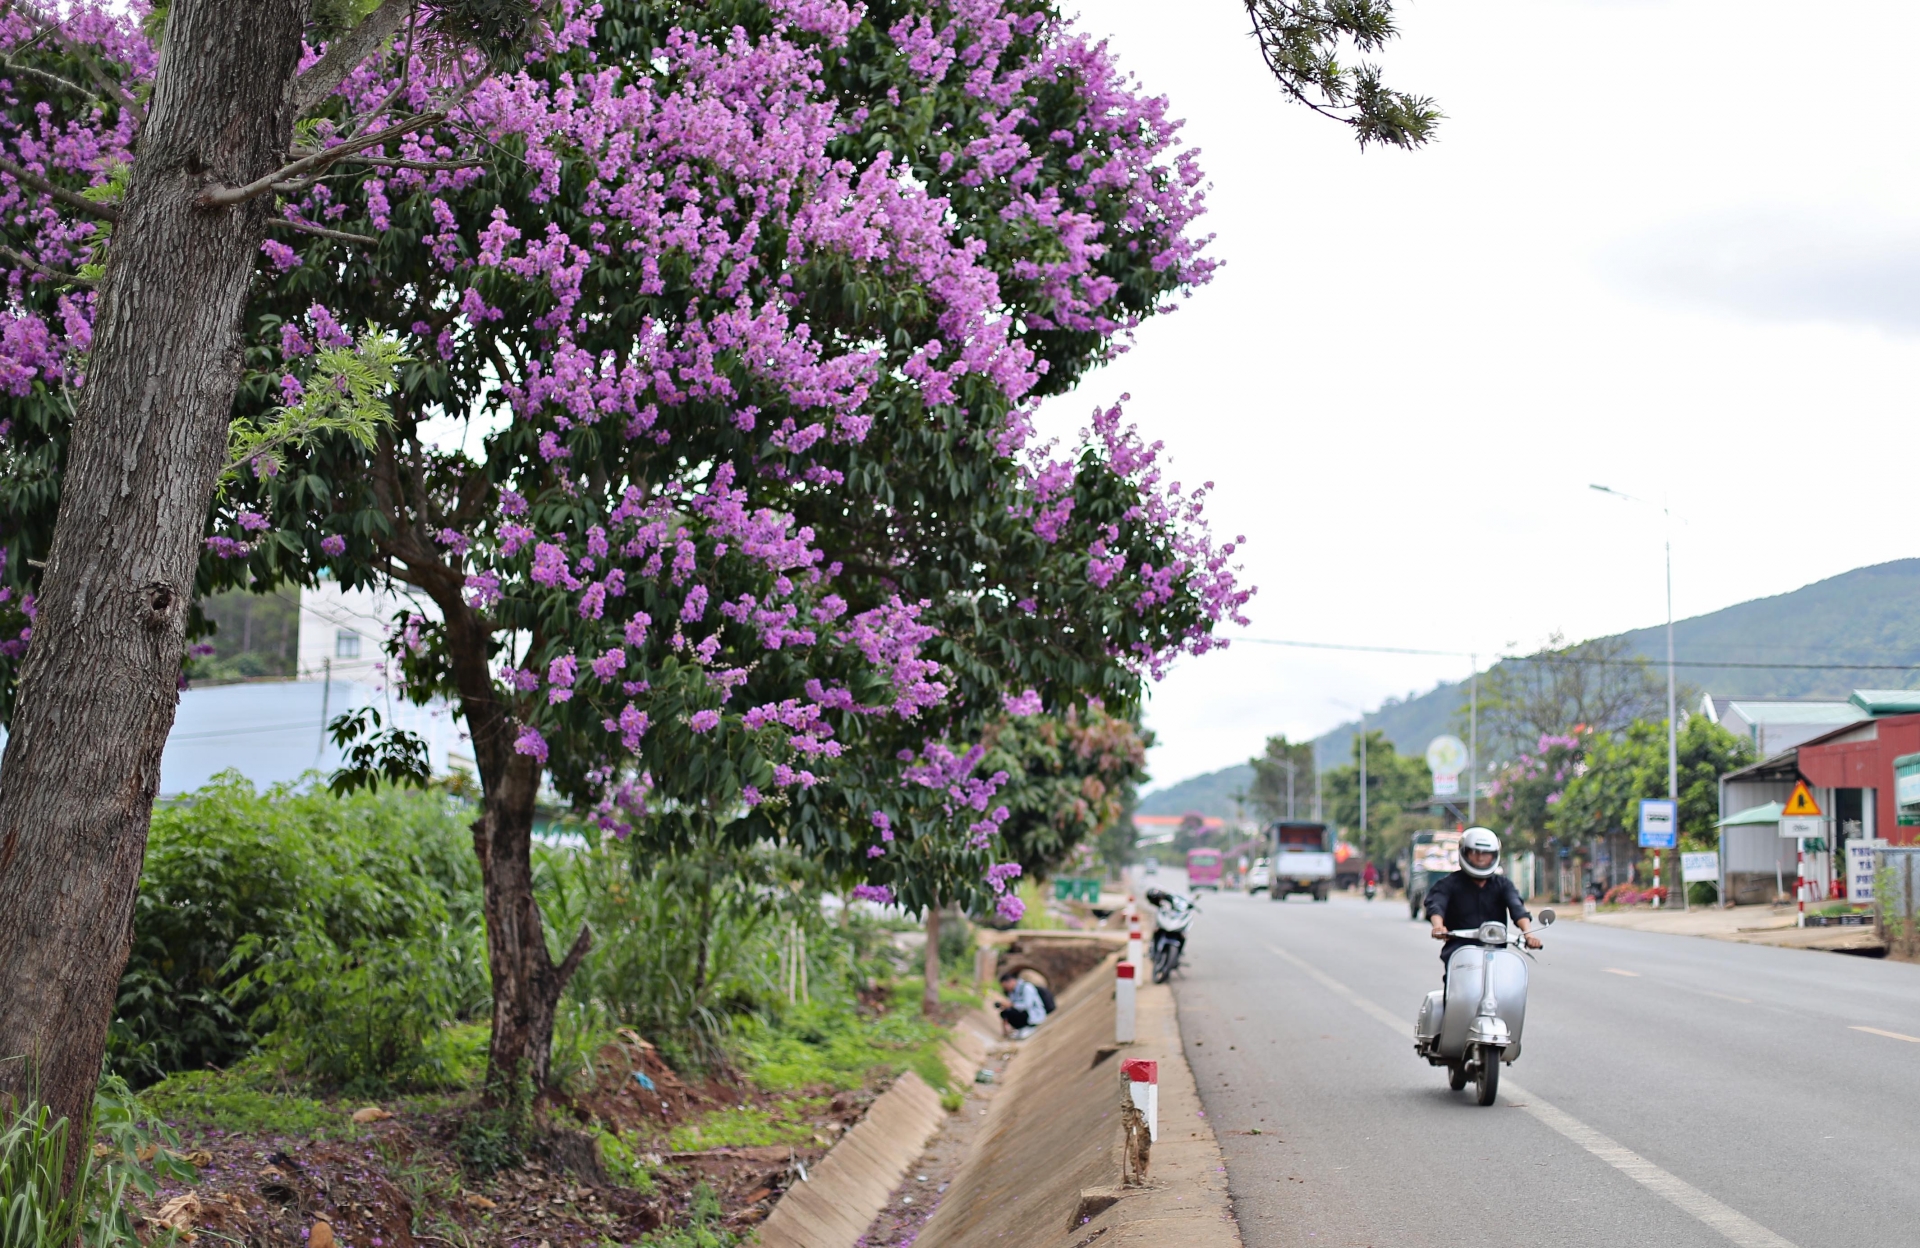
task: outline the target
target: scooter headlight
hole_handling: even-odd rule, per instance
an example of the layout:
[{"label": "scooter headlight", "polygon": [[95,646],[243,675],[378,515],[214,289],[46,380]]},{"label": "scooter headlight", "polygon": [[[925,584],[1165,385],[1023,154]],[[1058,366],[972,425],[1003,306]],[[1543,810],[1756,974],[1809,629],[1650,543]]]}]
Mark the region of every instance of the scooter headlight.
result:
[{"label": "scooter headlight", "polygon": [[1507,930],[1504,924],[1497,922],[1489,922],[1482,925],[1479,931],[1479,940],[1484,944],[1492,946],[1504,946],[1507,942]]}]

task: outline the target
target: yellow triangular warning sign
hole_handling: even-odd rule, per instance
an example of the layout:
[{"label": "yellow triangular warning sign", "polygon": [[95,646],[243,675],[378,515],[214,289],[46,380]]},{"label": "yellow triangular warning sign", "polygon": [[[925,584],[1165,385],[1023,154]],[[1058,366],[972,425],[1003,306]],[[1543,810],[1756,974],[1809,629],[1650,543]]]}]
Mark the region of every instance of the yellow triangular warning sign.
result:
[{"label": "yellow triangular warning sign", "polygon": [[1799,781],[1796,785],[1782,812],[1786,817],[1809,817],[1818,816],[1822,814],[1805,781]]}]

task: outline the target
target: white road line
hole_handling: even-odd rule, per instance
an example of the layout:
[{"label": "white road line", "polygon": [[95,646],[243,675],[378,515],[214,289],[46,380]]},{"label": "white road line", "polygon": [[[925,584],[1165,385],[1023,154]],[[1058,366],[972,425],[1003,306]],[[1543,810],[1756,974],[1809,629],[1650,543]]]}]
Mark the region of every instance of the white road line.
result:
[{"label": "white road line", "polygon": [[[1510,1106],[1523,1109],[1537,1120],[1716,1231],[1739,1248],[1797,1248],[1789,1241],[1514,1083],[1503,1078],[1504,1091]],[[1412,1025],[1291,953],[1271,944],[1267,949],[1373,1017],[1411,1040]]]},{"label": "white road line", "polygon": [[1604,968],[1605,973],[1613,974],[1625,977],[1641,977],[1640,973],[1617,968]]},{"label": "white road line", "polygon": [[1883,1037],[1914,1043],[1920,1043],[1920,1037],[1913,1036],[1872,1027],[1859,1025],[1852,1025],[1850,1029]]}]

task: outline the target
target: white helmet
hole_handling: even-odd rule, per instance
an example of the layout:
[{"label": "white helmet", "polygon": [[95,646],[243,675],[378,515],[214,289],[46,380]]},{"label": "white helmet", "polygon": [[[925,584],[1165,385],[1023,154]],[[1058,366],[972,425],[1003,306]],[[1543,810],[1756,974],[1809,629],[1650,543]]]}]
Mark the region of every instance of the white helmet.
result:
[{"label": "white helmet", "polygon": [[[1459,845],[1461,866],[1468,874],[1477,878],[1486,878],[1495,872],[1501,845],[1498,835],[1486,827],[1472,827],[1464,832]],[[1471,852],[1488,852],[1495,857],[1484,868],[1473,865],[1467,855]]]}]

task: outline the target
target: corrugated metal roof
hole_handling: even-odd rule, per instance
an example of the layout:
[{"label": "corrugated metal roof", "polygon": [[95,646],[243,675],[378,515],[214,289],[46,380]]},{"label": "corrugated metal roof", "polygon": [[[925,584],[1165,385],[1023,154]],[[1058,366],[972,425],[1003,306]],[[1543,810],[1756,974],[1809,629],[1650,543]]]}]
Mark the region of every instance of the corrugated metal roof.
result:
[{"label": "corrugated metal roof", "polygon": [[1851,703],[1843,701],[1801,701],[1731,699],[1726,706],[1750,724],[1846,724],[1865,718],[1869,712]]},{"label": "corrugated metal roof", "polygon": [[1920,711],[1920,690],[1855,690],[1849,699],[1850,703],[1870,715],[1879,716],[1915,713]]}]

